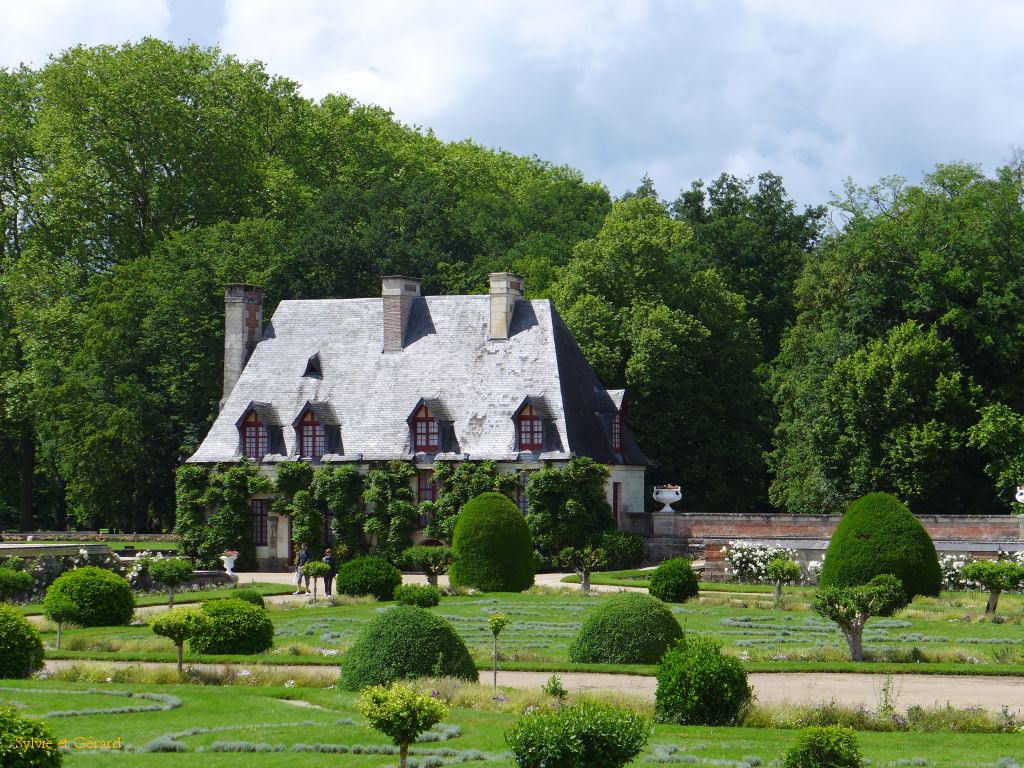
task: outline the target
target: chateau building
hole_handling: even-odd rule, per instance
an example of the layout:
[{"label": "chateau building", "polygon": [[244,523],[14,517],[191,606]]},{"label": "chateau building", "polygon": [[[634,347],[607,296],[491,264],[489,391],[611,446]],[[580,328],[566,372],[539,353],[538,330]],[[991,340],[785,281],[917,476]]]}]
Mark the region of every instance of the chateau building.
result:
[{"label": "chateau building", "polygon": [[[434,500],[433,465],[439,461],[495,461],[501,471],[528,472],[550,465],[562,465],[575,456],[587,456],[609,467],[608,498],[620,526],[626,514],[643,512],[645,457],[626,429],[627,404],[624,391],[604,388],[549,300],[524,300],[522,278],[508,273],[491,274],[489,295],[420,296],[420,280],[401,276],[383,277],[381,298],[281,301],[268,326],[263,327],[262,290],[254,285],[226,286],[224,385],[220,413],[190,463],[212,465],[250,459],[271,476],[280,462],[354,463],[367,472],[371,462],[394,460],[409,462],[415,467],[417,501]],[[253,498],[254,538],[261,566],[284,565],[290,558],[289,520],[272,514],[268,498]]]}]

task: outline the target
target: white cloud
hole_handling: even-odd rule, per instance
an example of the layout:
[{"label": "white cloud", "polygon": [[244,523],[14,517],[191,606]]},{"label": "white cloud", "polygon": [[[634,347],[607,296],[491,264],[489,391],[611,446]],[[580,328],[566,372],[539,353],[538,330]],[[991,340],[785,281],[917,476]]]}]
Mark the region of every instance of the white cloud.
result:
[{"label": "white cloud", "polygon": [[5,3],[0,20],[0,66],[15,67],[23,63],[38,67],[45,63],[49,55],[79,44],[121,43],[147,36],[165,36],[170,20],[170,13],[165,0],[32,0],[28,2]]}]

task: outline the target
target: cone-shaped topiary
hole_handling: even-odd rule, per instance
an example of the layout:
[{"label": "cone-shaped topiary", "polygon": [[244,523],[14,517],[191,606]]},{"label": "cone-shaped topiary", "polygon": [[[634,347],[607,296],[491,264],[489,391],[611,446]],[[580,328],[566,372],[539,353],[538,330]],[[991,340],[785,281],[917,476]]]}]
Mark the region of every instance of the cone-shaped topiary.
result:
[{"label": "cone-shaped topiary", "polygon": [[50,585],[44,598],[44,607],[49,600],[73,606],[70,612],[65,611],[64,620],[83,627],[124,625],[131,620],[135,604],[130,584],[126,579],[109,570],[91,566],[86,566],[63,573]]},{"label": "cone-shaped topiary", "polygon": [[463,587],[471,587],[490,592],[497,591],[520,592],[533,585],[535,565],[529,527],[517,506],[505,495],[495,492],[486,492],[464,504],[454,530],[452,546],[453,560],[449,574],[451,585]]},{"label": "cone-shaped topiary", "polygon": [[659,600],[648,595],[634,592],[617,594],[603,600],[584,622],[569,648],[569,661],[581,663],[634,663],[651,664],[659,661],[671,643],[682,636],[681,627],[667,607]]},{"label": "cone-shaped topiary", "polygon": [[43,666],[43,646],[40,634],[26,618],[13,609],[5,605],[0,605],[0,678],[26,678]]},{"label": "cone-shaped topiary", "polygon": [[397,606],[383,612],[371,621],[344,658],[339,686],[346,690],[359,690],[371,685],[386,685],[398,679],[431,676],[456,677],[476,682],[479,675],[465,645],[451,624],[425,609],[413,606]]},{"label": "cone-shaped topiary", "polygon": [[938,596],[941,588],[942,577],[934,544],[919,520],[895,497],[886,493],[871,493],[853,502],[831,538],[819,580],[820,586],[839,587],[864,585],[877,575],[890,574],[899,579],[908,598],[920,595]]}]

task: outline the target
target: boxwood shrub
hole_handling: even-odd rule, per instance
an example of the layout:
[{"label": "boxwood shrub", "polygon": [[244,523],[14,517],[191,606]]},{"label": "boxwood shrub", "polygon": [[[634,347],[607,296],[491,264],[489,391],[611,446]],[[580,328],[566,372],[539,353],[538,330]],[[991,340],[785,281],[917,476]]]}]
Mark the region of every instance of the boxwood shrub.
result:
[{"label": "boxwood shrub", "polygon": [[4,568],[0,567],[0,601],[11,601],[16,595],[27,594],[33,584],[32,576],[29,573],[9,568]]},{"label": "boxwood shrub", "polygon": [[134,597],[128,580],[108,570],[92,566],[86,566],[63,573],[49,586],[43,604],[50,600],[70,603],[73,607],[72,613],[66,615],[66,620],[82,627],[126,625],[131,619],[135,605]]},{"label": "boxwood shrub", "polygon": [[837,726],[806,727],[797,734],[796,740],[785,756],[783,764],[784,768],[859,768],[863,765],[861,753],[857,744],[855,734],[852,729]]},{"label": "boxwood shrub", "polygon": [[683,635],[681,627],[667,607],[661,601],[646,594],[635,592],[624,592],[602,600],[598,606],[585,620],[569,648],[569,661],[577,663],[633,663],[648,664],[657,663],[671,644]]},{"label": "boxwood shrub", "polygon": [[[40,634],[30,622],[17,611],[6,605],[0,605],[0,678],[27,678],[43,665],[43,646]],[[4,742],[0,738],[0,746]]]},{"label": "boxwood shrub", "polygon": [[265,600],[263,596],[257,589],[251,588],[241,588],[233,591],[232,595],[233,599],[243,600],[261,608],[265,608]]},{"label": "boxwood shrub", "polygon": [[718,645],[711,640],[693,635],[686,635],[663,656],[658,668],[655,710],[659,721],[680,724],[714,726],[734,724],[751,699],[752,694],[745,670],[737,659],[723,655]]},{"label": "boxwood shrub", "polygon": [[519,768],[623,768],[644,748],[652,730],[646,718],[633,711],[594,701],[583,701],[573,705],[553,710],[541,709],[522,717],[506,732],[505,738]]},{"label": "boxwood shrub", "polygon": [[[14,706],[0,706],[0,765],[4,768],[60,768],[63,756],[56,745],[57,741],[49,730],[41,721],[21,716]],[[47,742],[52,746],[45,746]]]},{"label": "boxwood shrub", "polygon": [[486,492],[472,499],[463,506],[454,530],[452,545],[453,561],[449,573],[450,583],[457,587],[472,587],[489,592],[497,591],[520,592],[532,586],[535,572],[535,562],[529,528],[521,511],[506,495],[496,492]]},{"label": "boxwood shrub", "polygon": [[359,690],[371,685],[387,685],[396,680],[426,676],[455,677],[477,682],[478,672],[463,641],[450,623],[422,608],[414,606],[397,606],[384,611],[372,620],[344,657],[340,679],[340,687],[346,690]]},{"label": "boxwood shrub", "polygon": [[697,574],[693,571],[690,560],[683,558],[673,558],[662,563],[657,567],[651,577],[649,584],[649,594],[665,602],[682,603],[697,596],[699,591],[699,580]]},{"label": "boxwood shrub", "polygon": [[225,599],[204,602],[202,608],[212,621],[188,641],[192,653],[211,654],[259,654],[272,647],[274,630],[272,622],[264,609],[240,599]]},{"label": "boxwood shrub", "polygon": [[343,564],[338,571],[336,579],[336,592],[340,594],[353,595],[371,595],[382,601],[392,600],[395,588],[401,584],[401,571],[382,557],[369,556],[355,559]]},{"label": "boxwood shrub", "polygon": [[637,567],[643,561],[643,538],[633,534],[619,531],[605,532],[601,538],[599,546],[606,554],[606,569],[611,570],[623,570]]},{"label": "boxwood shrub", "polygon": [[942,583],[942,576],[934,544],[919,520],[895,497],[886,493],[871,493],[853,502],[839,524],[831,539],[819,579],[820,586],[839,587],[864,585],[877,575],[892,574],[900,580],[909,599],[917,595],[938,596]]},{"label": "boxwood shrub", "polygon": [[426,608],[434,607],[440,604],[441,593],[438,587],[432,585],[412,584],[398,585],[394,592],[394,600],[401,605],[411,605]]}]

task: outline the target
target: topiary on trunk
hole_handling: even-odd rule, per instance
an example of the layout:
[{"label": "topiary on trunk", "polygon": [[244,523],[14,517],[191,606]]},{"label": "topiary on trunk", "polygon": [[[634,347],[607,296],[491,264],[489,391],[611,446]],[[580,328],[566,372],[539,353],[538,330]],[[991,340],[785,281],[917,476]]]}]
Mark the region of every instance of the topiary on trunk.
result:
[{"label": "topiary on trunk", "polygon": [[472,587],[489,592],[499,591],[520,592],[533,585],[535,564],[529,528],[520,510],[509,498],[498,492],[488,492],[475,497],[463,507],[455,527],[452,546],[453,560],[449,575],[452,586]]},{"label": "topiary on trunk", "polygon": [[64,573],[50,585],[44,598],[44,610],[49,602],[60,603],[63,608],[63,619],[83,627],[124,625],[130,621],[135,607],[134,597],[129,582],[124,578],[108,570],[91,566],[84,566]]},{"label": "topiary on trunk", "polygon": [[876,575],[891,574],[900,581],[909,600],[918,595],[938,596],[942,583],[941,571],[933,542],[920,522],[903,503],[888,493],[871,493],[852,503],[833,535],[828,548],[819,580],[821,587],[849,587],[867,584]]}]

